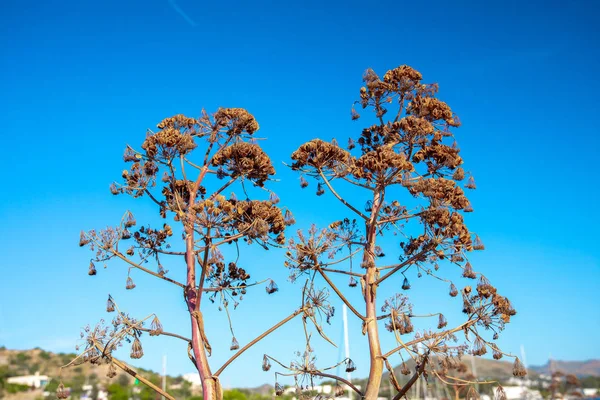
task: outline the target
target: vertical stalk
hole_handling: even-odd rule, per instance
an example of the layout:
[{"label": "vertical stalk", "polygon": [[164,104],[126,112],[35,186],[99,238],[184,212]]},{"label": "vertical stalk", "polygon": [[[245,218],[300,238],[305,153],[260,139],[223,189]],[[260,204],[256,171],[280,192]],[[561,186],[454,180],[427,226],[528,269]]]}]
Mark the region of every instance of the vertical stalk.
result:
[{"label": "vertical stalk", "polygon": [[[186,245],[185,259],[187,270],[187,276],[185,292],[186,301],[190,315],[192,334],[192,348],[199,375],[202,383],[203,393],[204,400],[222,400],[222,394],[220,386],[218,382],[212,375],[208,361],[205,347],[204,346],[205,341],[204,324],[200,308],[201,296],[201,291],[196,291],[196,260],[194,244],[194,229],[195,217],[190,211],[186,217],[182,219],[186,235],[185,241]],[[198,188],[207,171],[206,164],[195,183],[194,189],[191,190],[188,211],[195,202]]]},{"label": "vertical stalk", "polygon": [[367,272],[365,276],[366,283],[364,296],[366,305],[366,316],[367,332],[370,354],[370,368],[368,380],[364,398],[367,400],[377,400],[383,372],[383,362],[378,330],[376,310],[376,302],[377,278],[374,253],[377,229],[377,217],[382,201],[383,195],[381,190],[375,190],[373,200],[370,219],[366,223],[366,246],[363,258],[364,265],[367,265]]}]

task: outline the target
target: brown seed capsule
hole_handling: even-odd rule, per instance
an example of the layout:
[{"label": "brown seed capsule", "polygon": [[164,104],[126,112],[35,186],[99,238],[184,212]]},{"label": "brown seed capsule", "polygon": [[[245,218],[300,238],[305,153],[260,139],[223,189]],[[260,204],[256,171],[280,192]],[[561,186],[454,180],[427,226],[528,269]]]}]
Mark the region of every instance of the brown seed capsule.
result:
[{"label": "brown seed capsule", "polygon": [[269,371],[271,367],[271,364],[266,354],[263,356],[262,369],[264,371]]},{"label": "brown seed capsule", "polygon": [[143,357],[143,351],[141,343],[138,337],[136,336],[132,344],[130,355],[131,359],[139,359]]},{"label": "brown seed capsule", "polygon": [[488,352],[484,341],[479,337],[478,336],[474,343],[473,347],[472,354],[476,356],[480,356]]},{"label": "brown seed capsule", "polygon": [[456,297],[458,295],[458,291],[456,287],[453,283],[451,283],[450,288],[449,295],[452,297]]},{"label": "brown seed capsule", "polygon": [[465,188],[472,189],[476,189],[476,186],[474,178],[471,176],[468,181],[466,185],[465,183]]},{"label": "brown seed capsule", "polygon": [[70,393],[69,394],[70,391],[65,388],[63,383],[61,382],[60,382],[56,390],[56,395],[58,399],[66,399],[69,397]]},{"label": "brown seed capsule", "polygon": [[476,274],[473,270],[471,265],[470,262],[467,261],[467,262],[464,267],[462,275],[463,277],[472,279],[476,279],[477,275]]},{"label": "brown seed capsule", "polygon": [[334,391],[334,396],[336,397],[340,397],[344,395],[345,391],[343,387],[341,385],[337,384],[336,385]]},{"label": "brown seed capsule", "polygon": [[308,185],[308,181],[303,177],[301,177],[300,180],[300,184],[301,188],[306,188]]},{"label": "brown seed capsule", "polygon": [[403,282],[402,289],[404,290],[408,290],[412,287],[411,286],[407,278],[405,277]]},{"label": "brown seed capsule", "polygon": [[357,280],[352,276],[351,275],[349,282],[349,287],[356,287],[357,285]]},{"label": "brown seed capsule", "polygon": [[109,295],[107,302],[106,312],[114,312],[115,310],[115,305],[113,300],[111,296]]},{"label": "brown seed capsule", "polygon": [[85,231],[81,231],[80,233],[80,237],[79,246],[82,247],[89,243],[90,241],[87,236],[84,232]]},{"label": "brown seed capsule", "polygon": [[517,377],[523,377],[527,375],[527,372],[524,366],[517,356],[516,356],[513,366],[513,375]]},{"label": "brown seed capsule", "polygon": [[318,183],[318,185],[316,195],[319,196],[323,195],[325,192],[325,191],[322,184],[320,183]]},{"label": "brown seed capsule", "polygon": [[151,323],[150,332],[149,331],[150,336],[155,336],[159,335],[163,332],[163,328],[157,316],[155,316],[152,321]]},{"label": "brown seed capsule", "polygon": [[350,372],[352,372],[356,370],[356,367],[354,363],[351,359],[348,358],[346,362],[346,366],[345,371],[349,373]]},{"label": "brown seed capsule", "polygon": [[502,386],[500,384],[495,391],[495,400],[506,400],[506,394]]},{"label": "brown seed capsule", "polygon": [[107,372],[107,376],[108,378],[112,378],[116,376],[117,375],[116,366],[111,362],[109,365],[108,371]]},{"label": "brown seed capsule", "polygon": [[485,248],[485,247],[479,237],[476,235],[475,239],[473,243],[473,249],[476,250],[484,250]]},{"label": "brown seed capsule", "polygon": [[447,326],[447,321],[443,314],[439,314],[438,329],[441,329]]},{"label": "brown seed capsule", "polygon": [[127,277],[126,285],[126,289],[129,290],[134,289],[136,286],[133,281],[131,277]]},{"label": "brown seed capsule", "polygon": [[91,261],[89,266],[88,275],[92,276],[96,275],[97,272],[95,266],[93,262]]},{"label": "brown seed capsule", "polygon": [[282,386],[278,383],[276,383],[275,386],[275,395],[277,396],[281,396],[284,392],[284,390]]},{"label": "brown seed capsule", "polygon": [[409,375],[410,373],[410,371],[406,363],[404,361],[402,364],[401,373],[404,375]]},{"label": "brown seed capsule", "polygon": [[239,348],[239,344],[236,338],[234,337],[233,336],[232,341],[230,348],[231,351],[238,350]]},{"label": "brown seed capsule", "polygon": [[274,293],[278,291],[278,288],[276,284],[273,280],[270,280],[269,284],[265,287],[267,293],[270,294]]}]

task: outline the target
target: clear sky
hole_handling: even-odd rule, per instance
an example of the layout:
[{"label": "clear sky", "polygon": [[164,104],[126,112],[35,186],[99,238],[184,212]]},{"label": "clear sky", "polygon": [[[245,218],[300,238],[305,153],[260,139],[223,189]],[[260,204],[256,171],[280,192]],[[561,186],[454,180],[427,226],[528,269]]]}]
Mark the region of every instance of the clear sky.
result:
[{"label": "clear sky", "polygon": [[[137,289],[125,292],[126,268],[115,261],[95,277],[86,276],[90,252],[77,247],[79,231],[116,224],[125,209],[131,209],[141,222],[155,211],[146,201],[111,196],[107,186],[121,175],[123,146],[141,144],[147,128],[178,112],[197,117],[203,107],[212,112],[221,106],[247,108],[259,121],[266,151],[272,156],[280,182],[271,185],[299,220],[328,224],[336,218],[327,206],[332,199],[315,197],[313,189],[299,192],[297,177],[282,165],[300,144],[315,137],[344,139],[362,129],[360,122],[350,122],[350,106],[358,96],[362,72],[369,66],[380,72],[407,63],[423,73],[425,82],[439,82],[441,96],[459,115],[464,125],[455,132],[468,168],[475,175],[479,189],[470,195],[476,212],[468,216],[468,225],[484,239],[486,251],[476,256],[476,269],[484,272],[514,304],[519,312],[499,341],[504,349],[518,353],[523,344],[528,364],[544,364],[550,356],[568,361],[600,357],[598,334],[600,327],[600,258],[598,254],[599,130],[594,121],[600,108],[598,5],[594,1],[324,2],[217,2],[182,0],[146,1],[4,1],[0,7],[0,107],[2,118],[2,169],[5,175],[0,202],[0,345],[22,349],[39,346],[52,351],[73,351],[80,327],[103,318],[106,295],[110,292],[124,309],[139,316],[156,311],[168,331],[189,332],[182,296],[166,283],[136,275]],[[262,289],[250,293],[234,314],[237,337],[242,344],[261,332],[260,328],[285,317],[299,302],[299,286],[288,283],[281,252],[251,250],[256,264],[248,267],[254,277],[275,277],[282,291],[268,298]],[[273,375],[259,370],[264,351],[287,363],[302,346],[299,320],[276,333],[223,375],[224,385],[253,386],[273,381]],[[170,374],[192,372],[183,344],[167,340],[144,340],[147,356],[133,364],[159,370],[162,353],[168,354]],[[230,338],[223,314],[207,306],[214,366],[228,357]],[[412,299],[422,313],[450,304],[444,289],[435,291],[423,281],[413,282]],[[359,321],[351,320],[351,352],[359,367],[355,376],[367,376]],[[339,351],[317,343],[320,362],[336,361]],[[339,342],[341,315],[336,316],[329,335]],[[384,347],[393,345],[392,338],[385,338]]]}]

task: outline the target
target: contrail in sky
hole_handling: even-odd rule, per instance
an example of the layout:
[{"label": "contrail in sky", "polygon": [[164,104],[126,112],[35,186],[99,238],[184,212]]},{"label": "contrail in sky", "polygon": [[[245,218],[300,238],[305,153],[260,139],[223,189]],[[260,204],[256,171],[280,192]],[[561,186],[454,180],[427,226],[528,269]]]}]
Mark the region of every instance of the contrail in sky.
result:
[{"label": "contrail in sky", "polygon": [[176,3],[175,0],[168,0],[168,2],[174,10],[184,18],[191,26],[195,26],[197,25],[195,21],[188,16]]}]

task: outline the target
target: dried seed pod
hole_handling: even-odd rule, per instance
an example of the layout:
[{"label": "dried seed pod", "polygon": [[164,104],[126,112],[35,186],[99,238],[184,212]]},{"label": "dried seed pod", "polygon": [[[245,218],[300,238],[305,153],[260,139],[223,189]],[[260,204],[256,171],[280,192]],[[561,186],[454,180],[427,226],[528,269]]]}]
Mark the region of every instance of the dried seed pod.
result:
[{"label": "dried seed pod", "polygon": [[506,394],[502,386],[500,385],[496,388],[495,393],[495,400],[506,400]]},{"label": "dried seed pod", "polygon": [[450,288],[449,295],[452,297],[456,297],[458,295],[458,291],[456,287],[453,283],[451,283]]},{"label": "dried seed pod", "polygon": [[138,337],[136,336],[132,344],[130,355],[131,359],[139,359],[143,357],[143,351],[141,343]]},{"label": "dried seed pod", "polygon": [[472,279],[476,279],[477,275],[476,274],[473,270],[471,265],[470,262],[467,261],[467,262],[464,267],[462,275],[463,277]]},{"label": "dried seed pod", "polygon": [[346,367],[345,371],[349,373],[350,372],[352,372],[356,370],[356,367],[354,363],[351,359],[348,358],[346,362]]},{"label": "dried seed pod", "polygon": [[270,193],[269,201],[274,204],[278,204],[280,201],[279,197],[273,192]]},{"label": "dried seed pod", "polygon": [[263,356],[262,369],[264,371],[269,371],[271,367],[271,363],[266,354]]},{"label": "dried seed pod", "polygon": [[441,329],[447,326],[447,321],[443,314],[439,314],[438,329]]},{"label": "dried seed pod", "polygon": [[302,175],[300,178],[300,184],[301,188],[306,188],[308,185],[308,181],[306,181],[306,180]]},{"label": "dried seed pod", "polygon": [[131,277],[127,277],[126,285],[126,289],[129,290],[134,289],[136,286],[133,281]]},{"label": "dried seed pod", "polygon": [[354,149],[356,146],[354,140],[351,138],[349,138],[348,141],[347,149],[350,150]]},{"label": "dried seed pod", "polygon": [[234,351],[239,349],[239,344],[237,340],[234,335],[234,338],[233,336],[231,344],[230,349],[232,351]]},{"label": "dried seed pod", "polygon": [[150,336],[155,336],[160,335],[163,331],[163,327],[159,320],[157,316],[155,316],[152,321],[151,323],[150,332],[149,331]]},{"label": "dried seed pod", "polygon": [[115,310],[115,304],[111,296],[109,295],[107,302],[106,311],[109,312],[114,312]]},{"label": "dried seed pod", "polygon": [[348,286],[351,287],[356,287],[357,285],[357,281],[352,275],[349,280],[349,282]]},{"label": "dried seed pod", "polygon": [[336,397],[340,397],[344,395],[345,391],[343,387],[337,383],[336,384],[334,391],[334,396]]},{"label": "dried seed pod", "polygon": [[270,281],[266,287],[266,289],[265,287],[267,293],[270,294],[274,293],[278,291],[278,288],[276,284],[273,280],[270,280]]},{"label": "dried seed pod", "polygon": [[401,369],[401,373],[404,375],[410,375],[410,371],[406,363],[404,362],[403,361]]},{"label": "dried seed pod", "polygon": [[316,195],[319,196],[323,195],[325,192],[324,188],[323,187],[322,183],[319,182],[318,185]]},{"label": "dried seed pod", "polygon": [[288,210],[286,210],[284,216],[284,222],[287,227],[296,223],[295,218],[294,218],[292,213]]},{"label": "dried seed pod", "polygon": [[56,390],[56,395],[58,399],[66,399],[68,398],[70,393],[69,392],[64,386],[64,385],[61,380]]},{"label": "dried seed pod", "polygon": [[82,247],[89,243],[90,241],[84,231],[81,231],[80,233],[80,237],[79,246]]},{"label": "dried seed pod", "polygon": [[480,356],[487,353],[487,348],[485,342],[479,337],[478,336],[474,343],[472,353],[475,356]]},{"label": "dried seed pod", "polygon": [[402,289],[404,290],[408,290],[412,287],[411,286],[407,278],[405,277],[402,285]]},{"label": "dried seed pod", "polygon": [[90,263],[88,273],[88,275],[93,276],[97,274],[97,272],[94,264],[91,260]]},{"label": "dried seed pod", "polygon": [[484,250],[485,248],[485,247],[482,242],[480,238],[476,235],[473,245],[473,249],[476,250]]},{"label": "dried seed pod", "polygon": [[117,374],[116,366],[111,362],[109,365],[107,373],[107,377],[110,378],[112,378],[116,376]]},{"label": "dried seed pod", "polygon": [[493,358],[496,360],[498,360],[502,358],[503,356],[502,352],[500,351],[496,345],[493,345]]},{"label": "dried seed pod", "polygon": [[279,383],[275,383],[275,394],[276,396],[280,396],[284,393],[284,389],[283,388]]},{"label": "dried seed pod", "polygon": [[471,176],[468,181],[466,185],[465,183],[465,188],[472,189],[476,189],[476,186],[474,178]]},{"label": "dried seed pod", "polygon": [[130,211],[127,211],[124,222],[123,223],[126,229],[134,226],[136,225],[136,221],[133,215]]},{"label": "dried seed pod", "polygon": [[517,377],[523,377],[527,375],[527,372],[524,366],[517,356],[516,356],[513,366],[513,375]]},{"label": "dried seed pod", "polygon": [[456,169],[453,174],[453,178],[454,180],[459,181],[463,180],[465,176],[463,168],[460,168],[460,167]]},{"label": "dried seed pod", "polygon": [[351,112],[351,118],[352,120],[356,120],[360,118],[360,114],[358,113],[357,112],[354,107],[352,107]]}]

